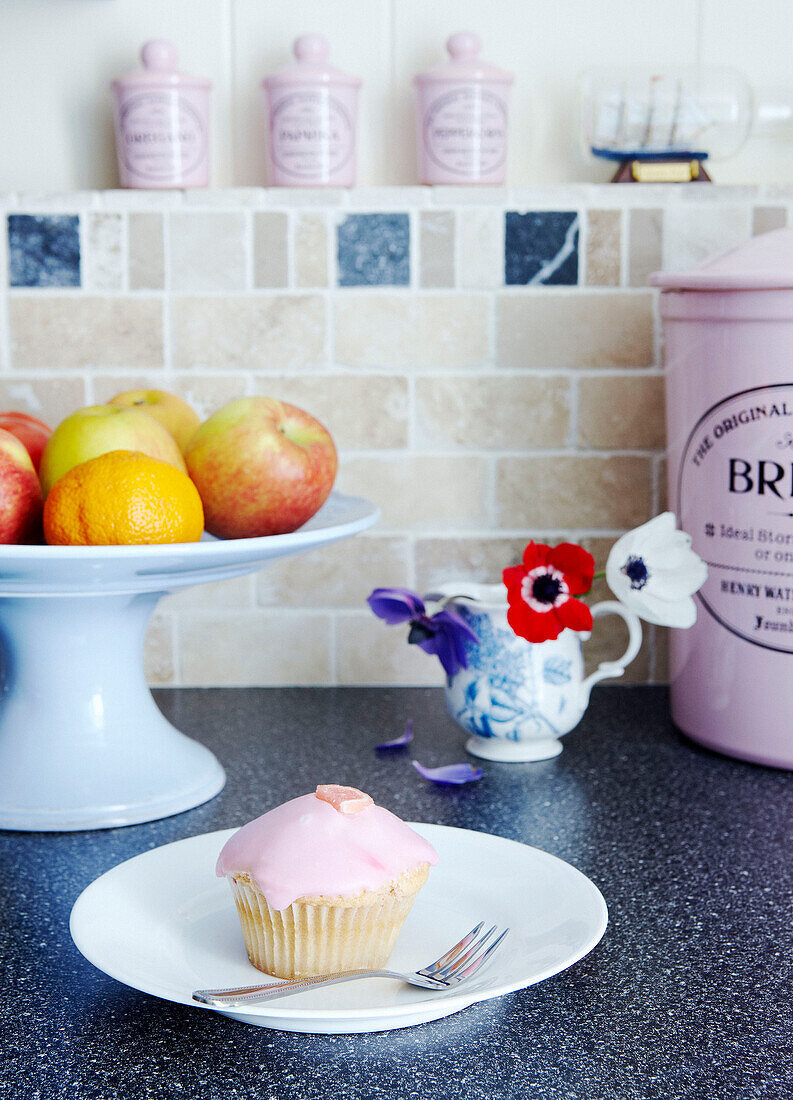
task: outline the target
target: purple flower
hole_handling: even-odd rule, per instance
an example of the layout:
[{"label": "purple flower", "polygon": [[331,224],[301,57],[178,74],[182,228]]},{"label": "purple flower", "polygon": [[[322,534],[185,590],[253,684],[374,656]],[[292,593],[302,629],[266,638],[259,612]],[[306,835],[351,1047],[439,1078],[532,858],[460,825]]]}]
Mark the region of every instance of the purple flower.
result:
[{"label": "purple flower", "polygon": [[426,768],[417,761],[412,760],[413,767],[426,779],[439,785],[459,785],[478,780],[482,778],[482,770],[467,763],[454,764],[433,768]]},{"label": "purple flower", "polygon": [[404,733],[398,737],[375,746],[377,750],[387,750],[401,748],[407,746],[413,739],[413,723],[411,719],[408,719]]},{"label": "purple flower", "polygon": [[478,638],[459,613],[445,605],[430,616],[421,597],[409,590],[400,588],[376,588],[367,599],[372,612],[390,625],[406,622],[410,624],[408,639],[409,644],[416,644],[425,652],[438,657],[447,675],[452,676],[462,668],[466,668],[465,641],[478,642]]}]

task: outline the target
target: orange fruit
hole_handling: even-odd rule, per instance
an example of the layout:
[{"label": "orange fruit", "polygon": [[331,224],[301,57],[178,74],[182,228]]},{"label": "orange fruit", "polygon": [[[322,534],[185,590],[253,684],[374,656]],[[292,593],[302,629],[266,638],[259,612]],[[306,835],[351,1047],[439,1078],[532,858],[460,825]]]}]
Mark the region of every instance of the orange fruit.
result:
[{"label": "orange fruit", "polygon": [[188,476],[168,463],[136,451],[115,450],[88,460],[73,467],[54,483],[45,502],[44,531],[46,542],[52,545],[118,545],[192,542],[199,540],[203,530],[203,509],[197,489]]}]

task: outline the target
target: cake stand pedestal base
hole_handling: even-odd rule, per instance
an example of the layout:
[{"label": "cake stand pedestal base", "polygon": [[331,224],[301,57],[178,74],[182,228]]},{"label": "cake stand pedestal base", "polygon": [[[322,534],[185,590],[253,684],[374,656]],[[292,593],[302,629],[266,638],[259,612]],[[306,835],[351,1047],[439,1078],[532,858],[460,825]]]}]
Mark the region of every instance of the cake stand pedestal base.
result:
[{"label": "cake stand pedestal base", "polygon": [[380,513],[369,501],[333,492],[315,517],[294,533],[226,541],[206,535],[197,543],[144,546],[44,546],[0,545],[0,829],[66,831],[113,827],[155,820],[193,808],[216,795],[226,782],[223,770],[211,752],[174,728],[159,711],[148,689],[143,666],[143,644],[147,623],[160,597],[181,588],[243,576],[277,560],[353,536],[374,525]]},{"label": "cake stand pedestal base", "polygon": [[0,637],[3,701],[0,710],[0,829],[67,831],[127,825],[157,819],[195,807],[216,795],[225,783],[225,773],[212,752],[175,729],[158,710],[145,679],[142,655],[146,625],[162,593],[109,594],[0,598]]}]

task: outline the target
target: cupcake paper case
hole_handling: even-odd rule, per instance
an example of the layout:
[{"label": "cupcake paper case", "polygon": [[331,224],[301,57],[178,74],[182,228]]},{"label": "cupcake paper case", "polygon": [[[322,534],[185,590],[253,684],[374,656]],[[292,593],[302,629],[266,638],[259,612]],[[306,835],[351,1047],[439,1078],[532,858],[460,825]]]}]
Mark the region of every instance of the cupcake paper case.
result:
[{"label": "cupcake paper case", "polygon": [[432,846],[397,817],[355,788],[320,784],[315,793],[292,799],[246,825],[230,838],[218,858],[216,875],[229,879],[250,962],[261,971],[281,978],[296,978],[360,968],[379,968],[384,966],[418,892],[438,858]]}]

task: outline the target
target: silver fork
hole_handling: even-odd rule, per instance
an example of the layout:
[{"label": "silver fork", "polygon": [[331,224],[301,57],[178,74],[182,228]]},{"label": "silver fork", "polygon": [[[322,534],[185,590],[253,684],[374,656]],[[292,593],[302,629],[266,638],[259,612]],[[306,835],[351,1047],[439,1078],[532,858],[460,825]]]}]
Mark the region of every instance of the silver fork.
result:
[{"label": "silver fork", "polygon": [[390,970],[353,970],[331,975],[324,975],[269,984],[234,988],[201,989],[193,992],[193,1000],[216,1008],[230,1008],[262,1003],[308,989],[337,984],[361,978],[383,977],[397,979],[412,985],[437,991],[443,991],[459,984],[473,976],[502,943],[510,929],[499,930],[495,925],[483,933],[484,922],[480,922],[467,935],[435,961],[415,972],[404,973]]}]

